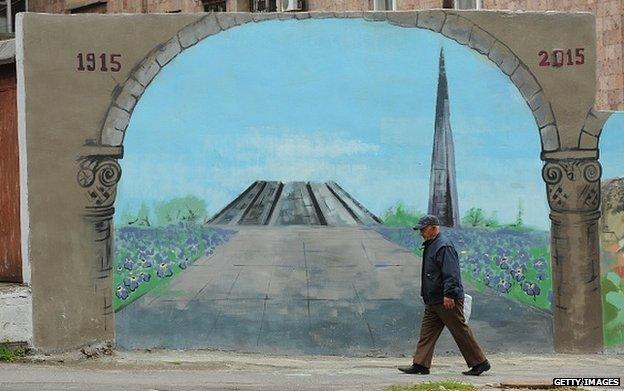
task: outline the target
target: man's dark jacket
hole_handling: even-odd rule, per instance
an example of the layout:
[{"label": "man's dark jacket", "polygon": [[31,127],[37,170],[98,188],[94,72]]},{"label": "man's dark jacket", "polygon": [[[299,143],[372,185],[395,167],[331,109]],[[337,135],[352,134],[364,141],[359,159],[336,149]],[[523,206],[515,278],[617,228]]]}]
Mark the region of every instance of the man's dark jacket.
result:
[{"label": "man's dark jacket", "polygon": [[423,242],[424,248],[421,276],[421,295],[426,305],[442,304],[444,296],[456,299],[464,299],[464,292],[461,280],[459,261],[457,253],[452,242],[441,233],[434,238]]}]

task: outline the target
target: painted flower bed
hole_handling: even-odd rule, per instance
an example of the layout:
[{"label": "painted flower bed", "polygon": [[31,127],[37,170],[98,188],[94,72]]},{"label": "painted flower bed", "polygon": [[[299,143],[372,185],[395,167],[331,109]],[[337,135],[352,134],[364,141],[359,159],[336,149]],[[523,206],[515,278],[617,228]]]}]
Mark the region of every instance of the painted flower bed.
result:
[{"label": "painted flower bed", "polygon": [[[455,244],[460,257],[460,264],[464,281],[481,291],[491,289],[519,301],[543,310],[551,311],[552,286],[548,238],[548,232],[529,230],[516,230],[508,228],[494,229],[481,229],[477,228],[455,229],[442,229]],[[409,228],[382,227],[377,230],[388,239],[412,251],[418,256],[422,256],[422,240],[419,235]]]},{"label": "painted flower bed", "polygon": [[163,227],[123,227],[115,230],[115,250],[113,286],[113,307],[116,312],[131,303],[149,291],[167,282],[186,269],[199,258],[212,255],[216,248],[229,240],[237,232],[218,228],[210,228],[198,225],[182,223]]}]

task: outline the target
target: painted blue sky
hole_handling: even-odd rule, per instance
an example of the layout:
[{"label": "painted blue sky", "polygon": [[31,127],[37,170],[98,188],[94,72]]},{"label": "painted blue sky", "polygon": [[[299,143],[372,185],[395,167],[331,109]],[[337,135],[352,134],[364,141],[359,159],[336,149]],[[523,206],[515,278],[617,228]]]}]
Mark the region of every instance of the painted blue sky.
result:
[{"label": "painted blue sky", "polygon": [[624,112],[615,112],[608,120],[603,129],[600,140],[600,159],[603,169],[603,179],[619,177],[624,177]]},{"label": "painted blue sky", "polygon": [[124,173],[118,192],[118,210],[135,209],[143,201],[150,202],[193,194],[206,200],[210,213],[217,212],[255,180],[335,180],[374,213],[380,214],[399,201],[426,212],[440,47],[444,47],[450,94],[451,122],[454,131],[460,213],[473,206],[497,212],[500,222],[513,222],[520,201],[524,204],[526,224],[544,228],[548,227],[548,211],[541,174],[540,143],[533,117],[517,90],[503,73],[485,58],[467,48],[427,30],[398,28],[384,23],[331,19],[251,23],[206,39],[177,57],[156,77],[134,110],[125,141]]}]

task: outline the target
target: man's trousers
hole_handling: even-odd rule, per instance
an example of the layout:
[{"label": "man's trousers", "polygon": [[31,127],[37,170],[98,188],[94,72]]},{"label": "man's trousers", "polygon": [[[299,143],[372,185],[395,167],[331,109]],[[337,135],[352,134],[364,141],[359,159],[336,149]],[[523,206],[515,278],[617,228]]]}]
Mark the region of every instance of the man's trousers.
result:
[{"label": "man's trousers", "polygon": [[424,314],[421,325],[420,337],[416,351],[413,356],[413,362],[430,369],[435,346],[439,336],[446,325],[459,348],[468,366],[472,367],[485,361],[486,358],[468,325],[466,324],[463,312],[463,300],[455,300],[455,306],[451,309],[445,309],[443,304],[426,305]]}]

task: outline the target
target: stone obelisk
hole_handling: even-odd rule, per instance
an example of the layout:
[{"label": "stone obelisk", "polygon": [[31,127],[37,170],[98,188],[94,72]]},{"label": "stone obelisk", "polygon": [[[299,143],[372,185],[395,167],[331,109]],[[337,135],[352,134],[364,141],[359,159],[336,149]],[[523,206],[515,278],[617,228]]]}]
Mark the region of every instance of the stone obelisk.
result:
[{"label": "stone obelisk", "polygon": [[436,111],[435,118],[435,126],[430,178],[430,193],[428,209],[428,213],[437,216],[443,226],[454,227],[459,227],[460,223],[458,208],[458,198],[457,194],[454,149],[450,117],[448,86],[445,68],[444,53],[442,48],[440,53]]}]

